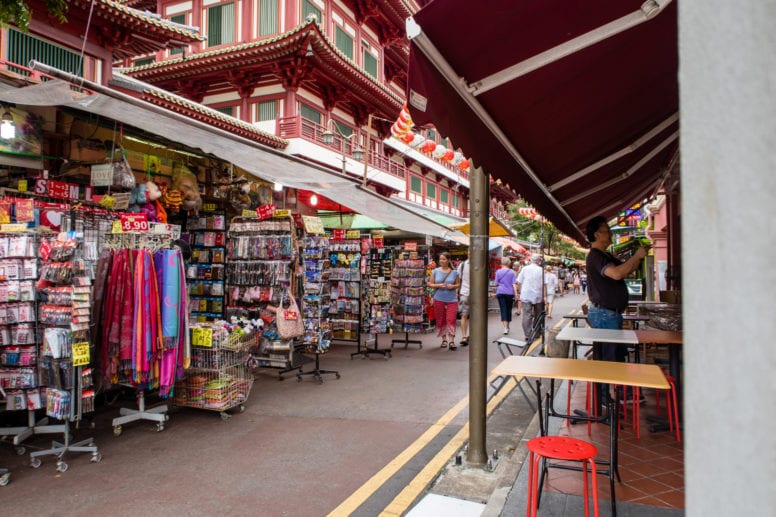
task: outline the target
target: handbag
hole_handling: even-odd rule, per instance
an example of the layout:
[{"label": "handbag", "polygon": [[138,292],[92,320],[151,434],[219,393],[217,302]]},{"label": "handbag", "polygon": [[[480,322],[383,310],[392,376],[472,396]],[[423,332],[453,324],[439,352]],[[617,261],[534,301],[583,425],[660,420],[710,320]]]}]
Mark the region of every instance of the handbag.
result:
[{"label": "handbag", "polygon": [[289,289],[288,293],[289,303],[289,308],[284,308],[282,304],[278,307],[275,321],[279,337],[284,340],[292,339],[301,336],[304,332],[304,324],[298,306],[294,297]]}]

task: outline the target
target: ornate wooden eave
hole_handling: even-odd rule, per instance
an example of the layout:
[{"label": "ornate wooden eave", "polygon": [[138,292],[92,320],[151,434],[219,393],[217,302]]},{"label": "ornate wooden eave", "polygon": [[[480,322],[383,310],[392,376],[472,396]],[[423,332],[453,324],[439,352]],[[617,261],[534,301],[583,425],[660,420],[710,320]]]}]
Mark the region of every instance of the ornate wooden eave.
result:
[{"label": "ornate wooden eave", "polygon": [[503,184],[500,180],[493,181],[491,177],[490,186],[490,192],[493,199],[511,203],[515,202],[519,197],[517,193],[507,184]]},{"label": "ornate wooden eave", "polygon": [[[64,25],[52,19],[48,23],[54,27],[81,38],[89,24],[88,39],[98,45],[110,50],[115,60],[151,53],[167,48],[178,47],[204,40],[195,29],[168,21],[146,12],[140,11],[115,0],[95,0],[91,22],[88,15],[92,7],[91,0],[71,0],[66,15],[67,21]],[[29,5],[34,12],[46,12],[46,5],[44,0],[30,0]]]},{"label": "ornate wooden eave", "polygon": [[320,93],[325,103],[349,103],[355,117],[362,108],[369,107],[369,112],[388,118],[394,118],[403,105],[403,99],[373,78],[340,51],[321,31],[316,22],[309,22],[274,38],[223,47],[182,57],[121,70],[126,75],[170,91],[184,92],[193,85],[202,93],[216,89],[235,88],[239,89],[280,80],[286,87],[297,88],[302,85]]},{"label": "ornate wooden eave", "polygon": [[[287,147],[288,141],[272,134],[261,130],[255,126],[202,105],[160,89],[125,78],[122,80],[121,74],[115,74],[112,86],[152,104],[159,106],[171,111],[184,115],[189,118],[200,121],[253,141],[278,149]],[[130,81],[134,83],[131,88],[126,84],[122,84],[123,81]]]}]

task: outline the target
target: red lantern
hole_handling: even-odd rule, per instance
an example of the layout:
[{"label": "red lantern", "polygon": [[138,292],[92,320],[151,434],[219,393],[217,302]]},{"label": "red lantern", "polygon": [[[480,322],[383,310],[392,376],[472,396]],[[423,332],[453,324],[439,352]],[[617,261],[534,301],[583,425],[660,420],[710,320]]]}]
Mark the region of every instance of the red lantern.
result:
[{"label": "red lantern", "polygon": [[402,142],[406,143],[407,144],[411,144],[416,136],[413,132],[408,132],[400,138]]},{"label": "red lantern", "polygon": [[447,150],[444,154],[440,159],[443,162],[450,162],[454,159],[455,152],[451,150]]},{"label": "red lantern", "polygon": [[425,153],[429,153],[433,152],[437,145],[436,143],[430,140],[421,145],[420,150]]},{"label": "red lantern", "polygon": [[458,168],[463,171],[467,171],[470,167],[470,160],[468,159],[464,159],[458,164]]}]

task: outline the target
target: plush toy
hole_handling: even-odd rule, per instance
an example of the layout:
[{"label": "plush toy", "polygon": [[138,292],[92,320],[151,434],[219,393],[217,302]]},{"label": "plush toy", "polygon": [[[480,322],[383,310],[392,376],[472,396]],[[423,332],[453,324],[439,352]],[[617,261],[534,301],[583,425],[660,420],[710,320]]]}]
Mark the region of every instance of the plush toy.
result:
[{"label": "plush toy", "polygon": [[174,174],[171,189],[176,190],[180,192],[182,205],[183,209],[192,212],[196,212],[201,208],[202,200],[199,192],[197,179],[194,173],[182,165],[180,171]]},{"label": "plush toy", "polygon": [[176,214],[180,209],[183,203],[183,199],[180,191],[176,189],[169,189],[163,193],[162,200],[163,205],[168,209],[170,213]]},{"label": "plush toy", "polygon": [[146,203],[141,208],[140,212],[146,214],[148,221],[167,223],[167,214],[160,200],[162,196],[162,192],[157,184],[152,181],[148,181],[145,183],[146,191]]},{"label": "plush toy", "polygon": [[129,211],[136,213],[141,212],[141,207],[147,203],[147,187],[144,183],[136,186],[131,190],[130,194],[129,207]]}]

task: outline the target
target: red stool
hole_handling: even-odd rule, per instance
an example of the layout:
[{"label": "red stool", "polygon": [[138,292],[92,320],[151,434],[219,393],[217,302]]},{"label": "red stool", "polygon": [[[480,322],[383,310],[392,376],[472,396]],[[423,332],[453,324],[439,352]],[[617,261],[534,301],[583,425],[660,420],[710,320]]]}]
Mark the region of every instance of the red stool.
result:
[{"label": "red stool", "polygon": [[[666,397],[667,414],[669,423],[669,429],[672,434],[675,430],[675,435],[678,442],[681,442],[681,433],[679,425],[678,410],[676,395],[676,391],[675,380],[673,376],[666,374],[666,378],[670,386],[669,390],[664,390]],[[660,392],[656,390],[656,410],[659,410],[660,406]]]},{"label": "red stool", "polygon": [[599,517],[597,486],[597,475],[594,457],[597,453],[597,448],[592,444],[582,440],[570,437],[554,436],[541,436],[527,441],[527,447],[529,451],[528,496],[526,517],[537,516],[539,493],[539,481],[540,462],[542,458],[569,461],[581,461],[584,481],[584,497],[585,516],[589,517],[588,498],[588,484],[587,463],[591,465],[594,513],[595,517]]}]

